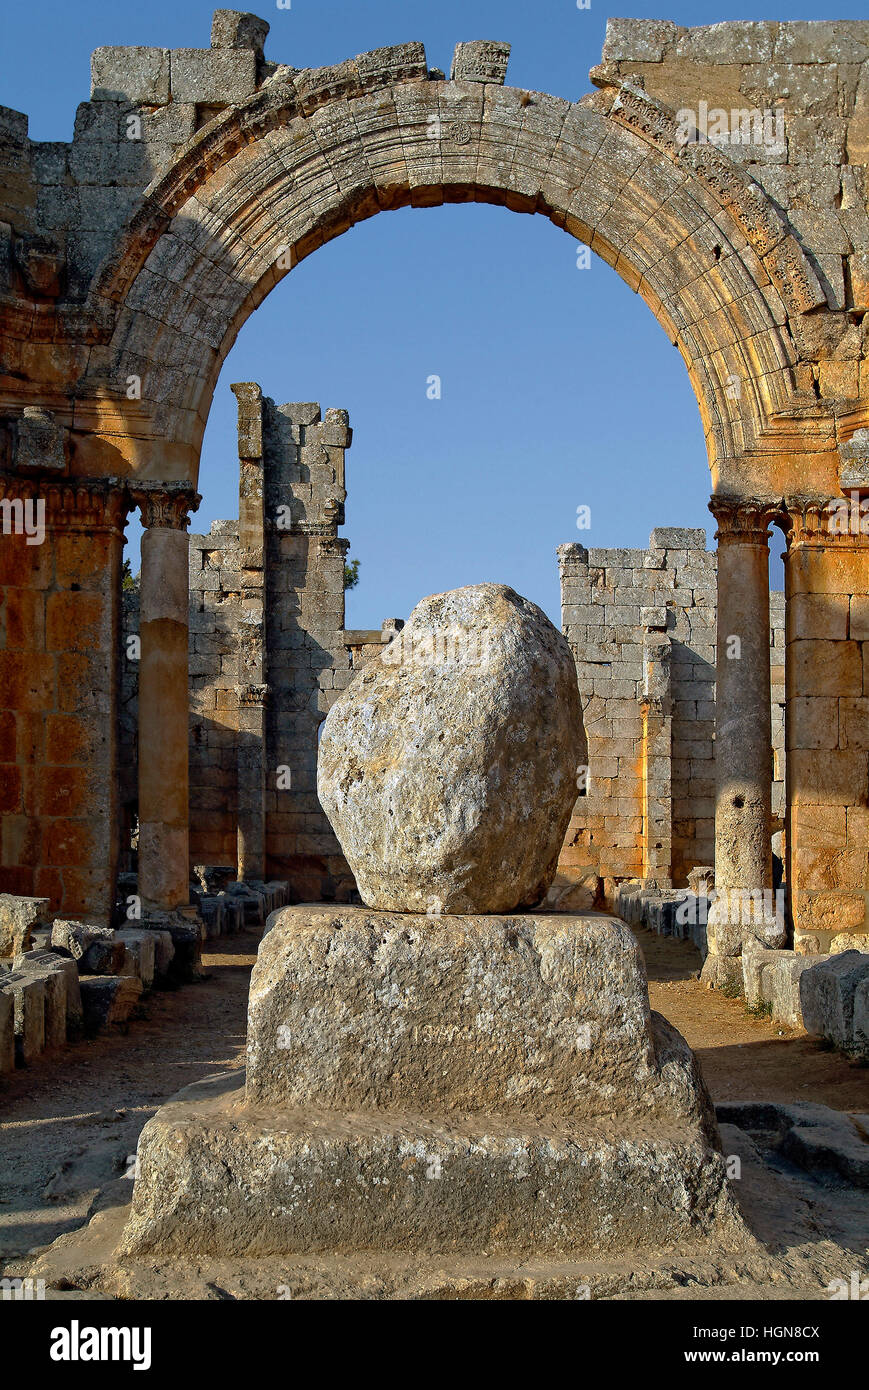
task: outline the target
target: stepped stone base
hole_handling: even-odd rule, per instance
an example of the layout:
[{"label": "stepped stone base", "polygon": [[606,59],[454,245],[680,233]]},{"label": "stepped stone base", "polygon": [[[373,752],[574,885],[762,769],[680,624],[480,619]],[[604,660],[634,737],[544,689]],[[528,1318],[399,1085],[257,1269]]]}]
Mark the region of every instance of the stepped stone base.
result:
[{"label": "stepped stone base", "polygon": [[319,1109],[245,1109],[241,1088],[222,1094],[214,1082],[191,1087],[151,1121],[140,1145],[134,1211],[119,1254],[262,1256],[362,1249],[389,1252],[604,1252],[686,1239],[705,1233],[713,1221],[730,1213],[721,1158],[694,1128],[683,1126],[522,1125],[484,1117],[434,1118],[406,1113],[339,1114]]},{"label": "stepped stone base", "polygon": [[712,1110],[688,1047],[666,1021],[650,1013],[642,958],[625,924],[599,914],[440,918],[316,906],[284,909],[263,940],[251,985],[246,1092],[232,1075],[187,1088],[147,1123],[140,1140],[132,1213],[117,1252],[120,1259],[154,1255],[258,1257],[361,1252],[468,1255],[504,1253],[579,1257],[708,1237],[735,1238],[741,1226],[727,1186]]}]

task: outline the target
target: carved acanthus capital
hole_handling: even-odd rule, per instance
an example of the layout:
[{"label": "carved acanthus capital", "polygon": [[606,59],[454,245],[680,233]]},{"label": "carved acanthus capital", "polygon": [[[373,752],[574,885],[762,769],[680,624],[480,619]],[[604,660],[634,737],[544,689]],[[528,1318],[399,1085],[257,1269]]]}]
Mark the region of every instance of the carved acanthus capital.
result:
[{"label": "carved acanthus capital", "polygon": [[202,498],[190,485],[182,483],[176,484],[140,483],[128,489],[132,504],[140,509],[142,524],[146,529],[159,528],[185,531],[190,522],[190,513],[198,508]]},{"label": "carved acanthus capital", "polygon": [[781,517],[781,504],[765,502],[751,498],[720,496],[713,496],[708,504],[717,524],[715,538],[720,543],[763,545],[768,544],[770,525]]},{"label": "carved acanthus capital", "polygon": [[268,702],[270,687],[266,684],[247,684],[236,687],[241,707],[264,707]]},{"label": "carved acanthus capital", "polygon": [[855,489],[849,495],[822,498],[802,496],[786,499],[782,525],[788,537],[789,547],[802,546],[847,548],[856,546],[869,548],[869,499],[862,497]]}]

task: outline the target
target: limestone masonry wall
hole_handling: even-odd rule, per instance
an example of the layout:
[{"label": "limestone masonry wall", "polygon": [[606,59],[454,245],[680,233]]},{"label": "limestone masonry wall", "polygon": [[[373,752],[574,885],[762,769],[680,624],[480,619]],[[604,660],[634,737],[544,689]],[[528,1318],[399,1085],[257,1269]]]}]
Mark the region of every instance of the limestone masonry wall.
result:
[{"label": "limestone masonry wall", "polygon": [[[344,518],[344,454],[352,438],[346,411],[328,410],[323,418],[317,403],[276,404],[251,383],[233,387],[239,401],[240,519],[213,522],[209,533],[189,536],[190,634],[190,865],[220,865],[247,867],[248,875],[288,878],[297,899],[347,898],[354,883],[315,792],[318,729],[339,690],[350,681],[353,665],[379,647],[380,633],[344,631],[344,561],[349,542],[336,534]],[[126,807],[134,803],[136,663],[127,660],[121,703],[121,737]],[[137,630],[136,595],[126,596],[127,632]]]},{"label": "limestone masonry wall", "polygon": [[[378,49],[323,68],[297,68],[265,57],[266,21],[223,9],[215,14],[208,48],[98,48],[71,142],[30,140],[26,115],[0,107],[0,503],[6,503],[0,560],[5,651],[0,667],[0,888],[49,898],[54,911],[109,920],[118,863],[118,794],[133,813],[125,729],[136,694],[119,717],[120,568],[125,515],[139,507],[145,529],[141,662],[140,865],[143,900],[165,913],[187,904],[188,820],[204,815],[209,854],[232,843],[225,802],[237,780],[236,859],[245,878],[264,876],[266,855],[282,855],[338,892],[312,786],[312,734],[351,657],[377,641],[338,641],[340,541],[321,504],[341,502],[300,470],[285,487],[296,509],[280,533],[262,505],[270,413],[256,388],[244,388],[239,531],[215,532],[197,550],[200,626],[195,722],[207,775],[187,809],[184,529],[196,505],[200,447],[216,381],[234,336],[272,288],[318,247],[381,210],[480,201],[546,217],[597,253],[642,297],[685,362],[704,424],[726,612],[740,612],[747,660],[720,664],[716,885],[736,891],[767,884],[767,722],[743,676],[765,681],[768,525],[787,535],[788,875],[795,948],[825,952],[843,932],[863,942],[869,929],[869,628],[867,622],[869,459],[869,21],[733,22],[689,28],[666,21],[610,20],[601,63],[565,98],[506,84],[509,43],[460,43],[449,76],[430,66],[418,41]],[[565,852],[619,874],[678,879],[693,858],[709,859],[708,682],[711,624],[676,592],[664,628],[651,621],[640,642],[606,636],[611,661],[580,656],[590,709],[591,785],[579,837]],[[337,467],[327,419],[285,421],[326,451],[311,473]],[[45,503],[46,546],[29,547],[19,522],[24,503]],[[650,587],[643,564],[637,599],[611,608],[658,608],[667,584]],[[596,780],[615,794],[609,813],[597,803]],[[853,525],[833,527],[830,508],[850,510]],[[293,790],[277,786],[277,766],[290,767]]]},{"label": "limestone masonry wall", "polygon": [[[714,863],[714,736],[716,628],[716,553],[707,551],[704,529],[657,528],[651,532],[649,549],[587,549],[577,542],[559,547],[563,630],[574,652],[588,746],[588,781],[578,797],[559,867],[573,877],[584,869],[610,880],[636,877],[665,886],[685,884],[691,868]],[[784,812],[784,594],[770,594],[773,743],[773,814],[781,830]]]}]

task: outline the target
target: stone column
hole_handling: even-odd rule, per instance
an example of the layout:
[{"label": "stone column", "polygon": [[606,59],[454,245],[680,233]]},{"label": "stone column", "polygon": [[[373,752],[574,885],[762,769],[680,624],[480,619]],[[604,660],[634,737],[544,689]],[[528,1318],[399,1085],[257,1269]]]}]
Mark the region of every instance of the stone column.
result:
[{"label": "stone column", "polygon": [[262,685],[239,685],[237,776],[238,780],[237,834],[238,880],[265,880],[266,842],[265,789],[265,709],[269,687]]},{"label": "stone column", "polygon": [[643,725],[642,748],[643,798],[643,880],[646,887],[672,888],[672,693],[670,671],[671,643],[665,633],[646,630],[643,651],[644,681],[641,709]]},{"label": "stone column", "polygon": [[266,879],[266,745],[267,657],[265,639],[265,491],[262,389],[255,383],[235,383],[231,388],[238,401],[239,505],[239,537],[242,565],[242,624],[239,636],[238,732],[237,751],[237,872],[239,881]]},{"label": "stone column", "polygon": [[786,758],[788,883],[796,951],[807,954],[869,948],[869,608],[869,476],[860,488],[843,481],[844,497],[813,500],[799,499],[788,501],[789,543],[786,558]]},{"label": "stone column", "polygon": [[771,807],[772,761],[768,544],[769,526],[776,509],[752,500],[714,497],[709,504],[718,525],[715,777],[716,785],[715,832],[715,900],[708,916],[708,956],[701,975],[707,986],[742,990],[741,954],[745,943],[755,941],[770,947],[783,944],[769,915],[772,878],[771,849]]},{"label": "stone column", "polygon": [[188,650],[188,516],[201,500],[188,485],[141,484],[130,491],[135,504],[140,507],[143,525],[140,597],[139,737],[138,754],[139,792],[139,893],[145,913],[168,913],[189,907],[188,808]]}]

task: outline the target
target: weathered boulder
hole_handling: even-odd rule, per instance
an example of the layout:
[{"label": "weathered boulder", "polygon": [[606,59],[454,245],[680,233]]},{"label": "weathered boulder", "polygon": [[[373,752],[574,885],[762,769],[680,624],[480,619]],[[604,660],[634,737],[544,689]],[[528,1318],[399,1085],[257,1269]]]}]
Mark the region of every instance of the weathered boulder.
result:
[{"label": "weathered boulder", "polygon": [[505,585],[486,583],[431,596],[418,603],[405,627],[338,697],[325,722],[318,759],[318,794],[367,905],[385,910],[450,914],[501,913],[538,904],[551,883],[577,791],[576,777],[583,744],[581,714],[574,662],[568,644],[540,609]]}]

